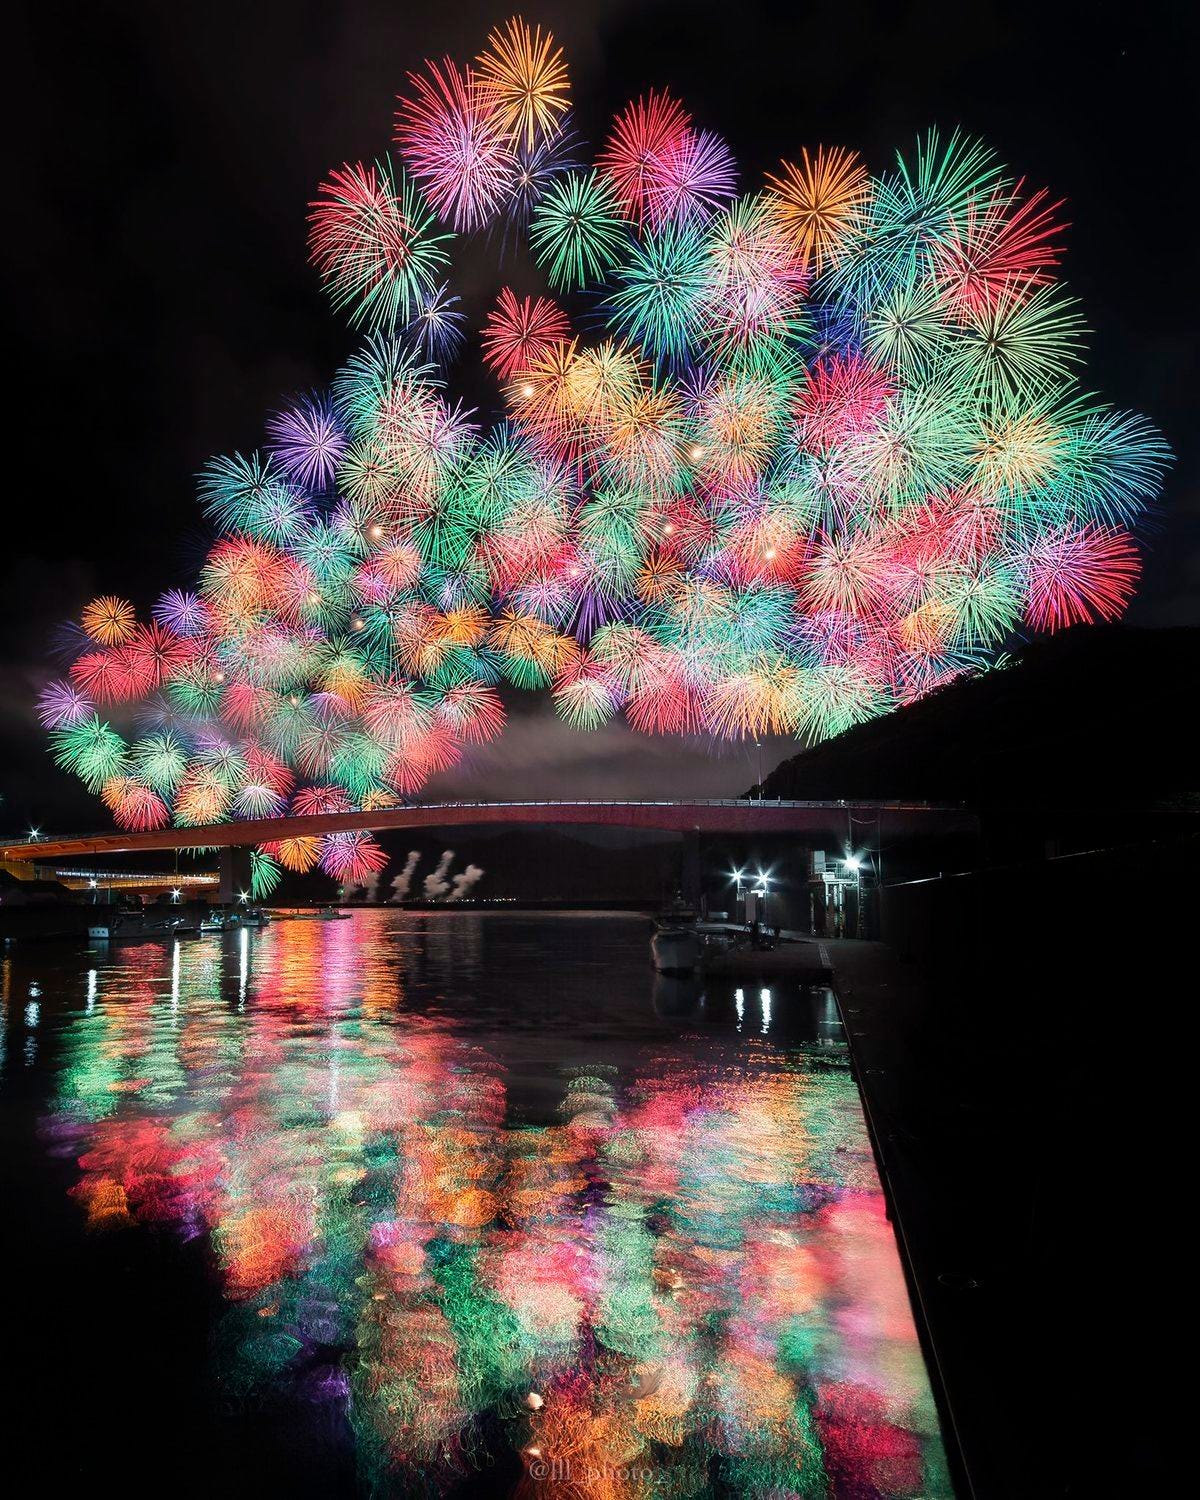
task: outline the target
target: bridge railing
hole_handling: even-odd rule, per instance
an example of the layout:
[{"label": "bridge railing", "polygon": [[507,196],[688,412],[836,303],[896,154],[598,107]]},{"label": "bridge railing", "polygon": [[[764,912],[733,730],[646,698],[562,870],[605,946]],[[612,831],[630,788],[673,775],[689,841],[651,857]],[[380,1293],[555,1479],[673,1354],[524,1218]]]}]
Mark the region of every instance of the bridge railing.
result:
[{"label": "bridge railing", "polygon": [[[742,797],[738,798],[640,798],[576,799],[562,798],[423,802],[407,804],[412,810],[426,813],[447,810],[547,807],[711,807],[823,809],[850,808],[884,811],[941,811],[962,810],[963,803],[938,803],[914,799],[793,799]],[[43,832],[31,839],[27,831],[7,838],[0,836],[0,846],[26,846],[114,836],[122,831],[110,828],[80,833]],[[237,819],[232,821],[249,825],[259,821],[278,821],[274,819]],[[406,808],[400,807],[390,811],[401,812]]]}]

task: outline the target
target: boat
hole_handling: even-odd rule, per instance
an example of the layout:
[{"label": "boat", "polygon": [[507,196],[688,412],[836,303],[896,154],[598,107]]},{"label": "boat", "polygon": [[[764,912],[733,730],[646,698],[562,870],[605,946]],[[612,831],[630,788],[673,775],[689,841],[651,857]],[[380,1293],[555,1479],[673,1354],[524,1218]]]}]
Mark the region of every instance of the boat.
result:
[{"label": "boat", "polygon": [[199,927],[200,934],[216,934],[239,929],[265,926],[270,920],[268,914],[256,908],[225,911],[218,910],[210,911],[202,920]]},{"label": "boat", "polygon": [[268,914],[264,914],[266,920],[278,921],[313,920],[327,921],[336,920],[347,920],[351,918],[352,913],[332,908],[323,908],[315,910],[274,910]]},{"label": "boat", "polygon": [[95,941],[140,940],[157,937],[177,936],[197,930],[195,918],[184,915],[152,912],[122,911],[114,914],[107,920],[90,924],[88,928],[88,939]]},{"label": "boat", "polygon": [[670,925],[658,927],[652,936],[651,947],[654,967],[660,973],[670,975],[692,974],[700,965],[702,953],[701,936],[694,925]]}]

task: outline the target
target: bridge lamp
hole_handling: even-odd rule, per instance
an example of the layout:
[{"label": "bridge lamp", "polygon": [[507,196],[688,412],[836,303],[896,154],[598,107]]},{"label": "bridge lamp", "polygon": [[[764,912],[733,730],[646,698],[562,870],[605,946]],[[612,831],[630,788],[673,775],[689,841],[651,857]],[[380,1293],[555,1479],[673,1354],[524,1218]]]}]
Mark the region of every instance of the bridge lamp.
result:
[{"label": "bridge lamp", "polygon": [[31,841],[40,838],[41,830],[36,827],[30,827],[28,835]]},{"label": "bridge lamp", "polygon": [[170,894],[171,898],[173,902],[178,902],[181,896],[181,890],[178,888],[172,888]]},{"label": "bridge lamp", "polygon": [[89,878],[88,883],[88,887],[95,890],[98,886],[98,881],[94,878]]}]

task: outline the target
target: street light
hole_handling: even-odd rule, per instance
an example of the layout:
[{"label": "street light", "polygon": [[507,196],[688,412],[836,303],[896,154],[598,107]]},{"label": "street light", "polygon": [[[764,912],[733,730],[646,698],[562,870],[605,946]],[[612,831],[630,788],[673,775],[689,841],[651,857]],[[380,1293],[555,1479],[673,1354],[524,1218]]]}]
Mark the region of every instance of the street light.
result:
[{"label": "street light", "polygon": [[170,896],[173,903],[177,903],[180,899],[181,895],[181,890],[178,888],[172,888],[170,892]]}]

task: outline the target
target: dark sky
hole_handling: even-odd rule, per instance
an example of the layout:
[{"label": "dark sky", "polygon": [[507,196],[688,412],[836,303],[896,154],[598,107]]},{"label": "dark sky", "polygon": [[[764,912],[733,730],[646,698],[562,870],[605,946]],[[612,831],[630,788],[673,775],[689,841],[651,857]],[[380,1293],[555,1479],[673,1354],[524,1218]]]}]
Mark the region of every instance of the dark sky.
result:
[{"label": "dark sky", "polygon": [[[204,547],[192,476],[211,454],[256,446],[264,414],[288,391],[325,383],[355,341],[330,313],[305,254],[305,210],[314,188],[329,167],[382,152],[389,142],[394,96],[426,55],[475,56],[506,7],[453,0],[423,6],[376,0],[25,2],[7,36],[7,173],[11,396],[0,612],[0,825],[96,823],[100,809],[47,761],[32,710],[55,626],[100,590],[128,595],[141,605],[193,573]],[[594,145],[613,111],[646,87],[669,85],[703,125],[727,137],[748,183],[803,144],[848,144],[876,171],[931,123],[984,135],[1018,174],[1068,200],[1071,227],[1065,273],[1094,331],[1088,384],[1118,405],[1141,410],[1161,425],[1178,457],[1132,621],[1149,626],[1200,620],[1194,136],[1198,50],[1184,4],[887,3],[565,3],[524,5],[525,19],[549,24],[568,52],[579,125]],[[732,794],[755,778],[754,752],[648,742],[618,729],[583,738],[533,710],[448,790],[478,796]],[[476,323],[500,279],[480,246],[457,278]],[[465,393],[485,406],[491,394],[467,362]]]}]

